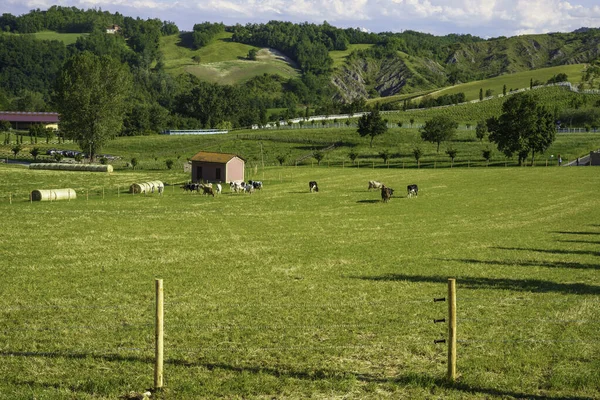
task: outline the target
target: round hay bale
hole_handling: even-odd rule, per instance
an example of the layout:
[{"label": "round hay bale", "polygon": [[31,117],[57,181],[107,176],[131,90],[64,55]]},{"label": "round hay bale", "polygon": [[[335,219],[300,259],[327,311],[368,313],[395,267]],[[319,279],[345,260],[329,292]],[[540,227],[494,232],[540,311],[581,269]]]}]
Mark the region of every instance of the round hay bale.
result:
[{"label": "round hay bale", "polygon": [[68,200],[72,200],[76,199],[76,193],[74,189],[68,188],[63,189],[39,190],[33,190],[31,193],[31,197],[32,201],[47,201]]},{"label": "round hay bale", "polygon": [[133,194],[145,193],[146,194],[154,193],[158,193],[158,188],[160,187],[164,190],[164,184],[160,181],[148,181],[150,182],[134,183],[130,186],[129,192]]},{"label": "round hay bale", "polygon": [[112,173],[113,169],[112,165],[82,164],[75,164],[53,163],[33,163],[29,165],[29,169],[52,170],[81,171],[92,172],[103,172]]}]

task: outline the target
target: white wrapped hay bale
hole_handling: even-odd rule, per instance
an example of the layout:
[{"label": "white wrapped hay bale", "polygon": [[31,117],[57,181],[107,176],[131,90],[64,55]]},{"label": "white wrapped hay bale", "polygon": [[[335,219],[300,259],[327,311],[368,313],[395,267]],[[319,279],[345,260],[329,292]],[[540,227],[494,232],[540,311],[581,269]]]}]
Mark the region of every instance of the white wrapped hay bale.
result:
[{"label": "white wrapped hay bale", "polygon": [[32,201],[48,201],[67,200],[71,200],[76,199],[76,193],[74,189],[68,188],[63,189],[37,190],[33,190],[31,193],[31,197]]},{"label": "white wrapped hay bale", "polygon": [[164,183],[160,181],[148,181],[150,182],[137,183],[133,183],[130,187],[129,193],[138,194],[142,193],[147,194],[154,193],[158,193],[160,188],[161,193],[164,189]]},{"label": "white wrapped hay bale", "polygon": [[112,165],[106,164],[107,165],[97,164],[74,164],[52,163],[33,163],[29,165],[29,169],[46,170],[54,170],[75,171],[98,172],[103,172],[112,173],[113,169]]}]

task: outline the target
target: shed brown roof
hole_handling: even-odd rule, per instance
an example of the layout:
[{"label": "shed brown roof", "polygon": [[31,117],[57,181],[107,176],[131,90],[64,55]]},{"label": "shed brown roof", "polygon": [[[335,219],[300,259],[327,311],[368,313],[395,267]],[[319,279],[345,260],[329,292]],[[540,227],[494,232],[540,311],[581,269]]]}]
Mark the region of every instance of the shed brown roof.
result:
[{"label": "shed brown roof", "polygon": [[234,154],[223,153],[213,152],[205,152],[201,151],[192,157],[190,161],[214,162],[215,163],[226,163],[235,157],[237,157],[243,160],[242,158]]}]

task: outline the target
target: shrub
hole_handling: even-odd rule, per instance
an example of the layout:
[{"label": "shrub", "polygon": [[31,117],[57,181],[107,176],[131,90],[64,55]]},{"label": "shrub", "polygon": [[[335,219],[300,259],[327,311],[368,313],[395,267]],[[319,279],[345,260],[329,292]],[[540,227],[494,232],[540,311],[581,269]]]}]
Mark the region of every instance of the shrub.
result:
[{"label": "shrub", "polygon": [[166,166],[168,170],[172,169],[174,163],[173,160],[169,159],[165,161]]}]

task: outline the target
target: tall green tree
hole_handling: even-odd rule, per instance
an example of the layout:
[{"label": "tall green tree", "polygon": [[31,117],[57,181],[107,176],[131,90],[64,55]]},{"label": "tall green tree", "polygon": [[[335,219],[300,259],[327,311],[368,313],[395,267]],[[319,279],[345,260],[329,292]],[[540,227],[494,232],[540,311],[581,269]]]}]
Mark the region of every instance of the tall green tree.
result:
[{"label": "tall green tree", "polygon": [[454,136],[458,125],[459,124],[450,117],[441,115],[434,117],[426,122],[424,126],[420,130],[422,140],[437,144],[437,151],[439,154],[439,150],[441,142],[450,141]]},{"label": "tall green tree", "polygon": [[361,137],[370,137],[370,147],[372,147],[373,139],[377,136],[383,134],[388,130],[386,122],[382,117],[380,113],[378,108],[374,108],[370,113],[365,114],[359,118],[358,123],[358,127],[357,131]]},{"label": "tall green tree", "polygon": [[488,130],[487,125],[485,121],[479,121],[476,126],[476,138],[480,140],[481,142],[488,134]]},{"label": "tall green tree", "polygon": [[490,132],[489,139],[496,144],[499,151],[512,158],[513,154],[518,154],[520,166],[526,160],[527,156],[531,154],[533,164],[536,153],[542,153],[554,142],[556,135],[556,127],[554,115],[540,104],[536,96],[530,92],[512,96],[503,104],[501,117],[494,117],[487,120],[487,125]]},{"label": "tall green tree", "polygon": [[116,136],[121,130],[125,113],[127,108],[125,102],[130,92],[132,78],[127,66],[107,56],[99,57],[87,52],[69,58],[55,84],[55,95],[53,99],[57,110],[61,116],[61,130],[67,138],[77,141],[81,150],[88,152],[91,162],[107,142]]}]

